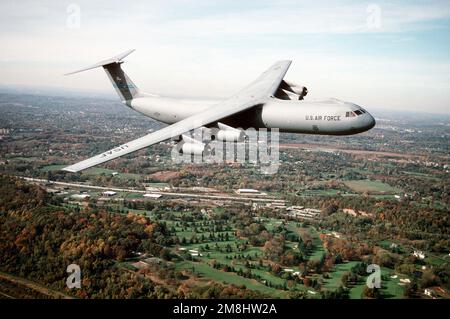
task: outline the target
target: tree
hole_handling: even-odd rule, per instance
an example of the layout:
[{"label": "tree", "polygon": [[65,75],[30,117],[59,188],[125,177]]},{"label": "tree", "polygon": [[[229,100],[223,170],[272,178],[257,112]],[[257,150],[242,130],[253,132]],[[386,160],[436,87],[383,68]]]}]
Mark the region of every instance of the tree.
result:
[{"label": "tree", "polygon": [[365,285],[363,290],[362,297],[365,298],[369,298],[376,299],[381,298],[381,296],[380,289],[376,288],[370,288],[366,285]]},{"label": "tree", "polygon": [[341,283],[343,287],[347,287],[349,276],[350,275],[349,272],[345,272],[341,277]]}]

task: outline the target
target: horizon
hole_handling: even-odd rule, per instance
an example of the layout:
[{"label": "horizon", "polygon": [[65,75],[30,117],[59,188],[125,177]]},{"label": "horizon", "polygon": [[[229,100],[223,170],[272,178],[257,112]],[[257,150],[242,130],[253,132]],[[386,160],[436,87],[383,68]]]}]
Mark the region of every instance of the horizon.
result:
[{"label": "horizon", "polygon": [[[0,94],[27,95],[52,97],[73,98],[86,98],[111,101],[116,103],[122,107],[123,105],[117,96],[115,90],[107,91],[109,90],[101,91],[94,91],[79,89],[75,89],[60,87],[46,86],[42,87],[38,86],[16,85],[18,86],[10,85],[4,85],[0,84]],[[389,112],[395,114],[404,112],[404,110],[393,109],[388,106],[376,106],[370,108],[368,111],[373,115],[380,119],[378,112]],[[437,116],[446,116],[450,121],[450,113],[439,113],[426,110],[409,110],[409,114]],[[207,97],[189,96],[184,96],[187,98],[208,99]],[[168,96],[174,98],[180,98],[180,96]],[[30,92],[25,90],[35,90]],[[221,98],[226,99],[226,96]]]}]

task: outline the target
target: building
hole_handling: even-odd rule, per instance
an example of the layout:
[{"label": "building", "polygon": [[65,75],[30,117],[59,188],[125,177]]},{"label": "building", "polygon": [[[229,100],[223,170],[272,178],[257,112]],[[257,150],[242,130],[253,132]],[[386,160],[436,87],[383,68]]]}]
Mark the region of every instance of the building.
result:
[{"label": "building", "polygon": [[421,259],[421,260],[425,258],[425,254],[421,251],[414,251],[413,254],[416,258]]},{"label": "building", "polygon": [[425,295],[430,297],[434,299],[436,298],[436,294],[435,293],[432,289],[428,288],[427,287],[424,291],[424,293]]},{"label": "building", "polygon": [[90,197],[90,195],[88,194],[74,194],[70,196],[71,199],[78,200],[82,200],[89,199]]},{"label": "building", "polygon": [[115,196],[117,193],[113,191],[112,191],[106,191],[101,194],[104,196],[108,196],[106,197]]},{"label": "building", "polygon": [[160,198],[163,195],[159,194],[155,194],[147,193],[142,195],[144,196],[143,197],[147,198],[156,199]]},{"label": "building", "polygon": [[244,189],[239,189],[235,191],[238,194],[260,194],[260,191],[255,189],[250,189],[242,188]]},{"label": "building", "polygon": [[312,219],[316,218],[320,215],[321,211],[322,210],[310,208],[305,208],[302,206],[292,206],[286,208],[287,214],[288,216],[293,217],[305,219]]}]

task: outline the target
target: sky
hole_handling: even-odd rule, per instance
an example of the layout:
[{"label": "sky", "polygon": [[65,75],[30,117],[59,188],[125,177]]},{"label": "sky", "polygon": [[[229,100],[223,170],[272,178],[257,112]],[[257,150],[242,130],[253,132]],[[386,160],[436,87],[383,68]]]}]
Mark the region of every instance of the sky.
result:
[{"label": "sky", "polygon": [[230,1],[193,0],[137,1],[127,2],[114,0],[80,1],[0,0],[0,85],[40,86],[116,94],[101,68],[70,76],[62,75],[130,49],[136,49],[123,66],[128,75],[143,91],[165,95],[213,98],[224,98],[231,95],[250,82],[277,60],[291,59],[293,63],[285,78],[308,88],[308,99],[319,99],[332,97],[356,103],[367,108],[393,108],[397,110],[450,114],[450,1],[294,1],[286,0]]}]

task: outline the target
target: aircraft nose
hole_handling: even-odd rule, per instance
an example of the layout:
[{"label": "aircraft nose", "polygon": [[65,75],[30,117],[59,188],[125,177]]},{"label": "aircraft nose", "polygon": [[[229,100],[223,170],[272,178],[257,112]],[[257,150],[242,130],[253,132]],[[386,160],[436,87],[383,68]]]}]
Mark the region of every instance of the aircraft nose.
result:
[{"label": "aircraft nose", "polygon": [[367,113],[366,112],[367,117],[366,118],[366,129],[369,130],[373,128],[376,124],[376,122],[374,118],[371,114]]}]

